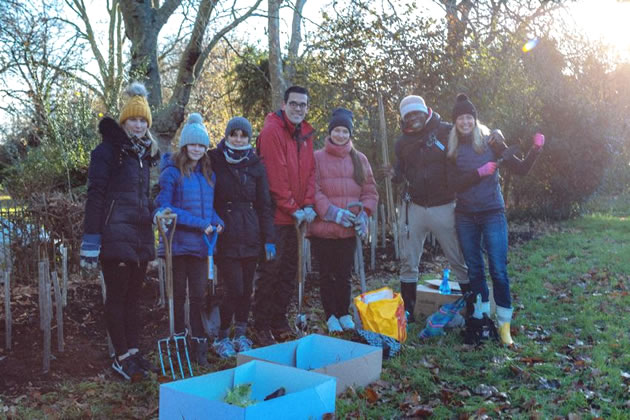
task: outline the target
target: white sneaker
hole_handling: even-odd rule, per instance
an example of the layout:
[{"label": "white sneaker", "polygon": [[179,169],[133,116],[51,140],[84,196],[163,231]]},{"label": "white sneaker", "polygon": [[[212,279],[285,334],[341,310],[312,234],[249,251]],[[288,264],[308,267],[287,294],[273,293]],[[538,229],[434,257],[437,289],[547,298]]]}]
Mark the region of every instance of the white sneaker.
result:
[{"label": "white sneaker", "polygon": [[329,333],[343,332],[342,326],[336,316],[332,315],[331,315],[327,321],[327,325]]},{"label": "white sneaker", "polygon": [[345,315],[339,318],[339,322],[343,330],[353,330],[355,329],[355,325],[351,316],[349,315]]}]

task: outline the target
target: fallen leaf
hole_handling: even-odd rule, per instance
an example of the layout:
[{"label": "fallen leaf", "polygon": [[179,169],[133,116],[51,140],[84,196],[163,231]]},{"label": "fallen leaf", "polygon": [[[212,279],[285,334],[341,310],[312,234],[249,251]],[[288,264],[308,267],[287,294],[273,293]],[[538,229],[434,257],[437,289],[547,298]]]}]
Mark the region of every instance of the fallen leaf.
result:
[{"label": "fallen leaf", "polygon": [[370,387],[366,387],[364,391],[363,396],[368,402],[372,404],[379,400],[379,394],[374,390]]},{"label": "fallen leaf", "polygon": [[424,418],[429,417],[433,415],[433,408],[429,406],[425,405],[420,405],[422,406],[417,406],[406,412],[405,414],[410,417],[417,417]]},{"label": "fallen leaf", "polygon": [[520,359],[524,363],[532,365],[538,363],[543,363],[544,361],[545,360],[539,357],[524,357]]}]

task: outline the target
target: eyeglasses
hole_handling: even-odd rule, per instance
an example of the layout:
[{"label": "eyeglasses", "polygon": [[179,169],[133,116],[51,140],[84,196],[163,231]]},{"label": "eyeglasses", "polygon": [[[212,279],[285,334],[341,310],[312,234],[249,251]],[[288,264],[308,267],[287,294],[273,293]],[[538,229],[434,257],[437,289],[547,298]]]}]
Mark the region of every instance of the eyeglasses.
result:
[{"label": "eyeglasses", "polygon": [[300,103],[293,101],[291,101],[287,104],[293,109],[306,109],[307,107],[307,103]]}]

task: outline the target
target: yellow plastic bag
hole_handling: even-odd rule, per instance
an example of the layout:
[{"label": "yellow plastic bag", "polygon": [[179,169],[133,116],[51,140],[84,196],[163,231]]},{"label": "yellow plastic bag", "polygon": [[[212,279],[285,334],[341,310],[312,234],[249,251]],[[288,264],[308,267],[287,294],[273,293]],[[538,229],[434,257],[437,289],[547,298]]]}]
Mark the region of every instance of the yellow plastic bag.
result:
[{"label": "yellow plastic bag", "polygon": [[394,293],[392,289],[388,287],[379,289],[362,294],[354,298],[354,303],[356,307],[363,325],[363,329],[379,333],[393,338],[397,340],[401,343],[405,341],[407,337],[406,324],[406,319],[403,300],[399,293]]}]

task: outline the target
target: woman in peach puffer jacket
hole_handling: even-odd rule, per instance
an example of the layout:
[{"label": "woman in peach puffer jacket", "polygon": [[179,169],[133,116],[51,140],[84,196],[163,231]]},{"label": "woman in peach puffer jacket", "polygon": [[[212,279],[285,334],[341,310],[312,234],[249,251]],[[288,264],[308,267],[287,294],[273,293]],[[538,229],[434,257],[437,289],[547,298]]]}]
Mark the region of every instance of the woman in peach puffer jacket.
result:
[{"label": "woman in peach puffer jacket", "polygon": [[[355,233],[362,238],[367,237],[368,227],[368,217],[377,209],[378,195],[372,169],[365,155],[352,146],[353,114],[349,109],[338,108],[333,111],[328,128],[329,135],[326,139],[324,148],[315,152],[316,178],[315,209],[319,217],[309,226],[308,235],[311,241],[313,252],[319,263],[321,299],[326,318],[329,334],[355,328],[352,317],[349,313],[352,268],[356,246]],[[348,204],[362,202],[363,211],[358,206],[348,209]]]}]

